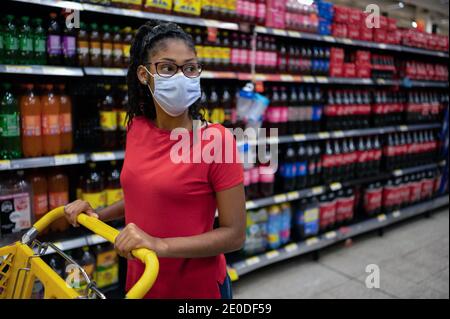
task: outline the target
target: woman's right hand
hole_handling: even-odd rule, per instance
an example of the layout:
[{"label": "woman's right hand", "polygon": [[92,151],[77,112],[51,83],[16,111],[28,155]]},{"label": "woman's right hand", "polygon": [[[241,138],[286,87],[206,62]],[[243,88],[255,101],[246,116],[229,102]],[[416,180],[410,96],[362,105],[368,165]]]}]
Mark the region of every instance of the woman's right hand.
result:
[{"label": "woman's right hand", "polygon": [[66,205],[64,209],[65,215],[66,218],[71,225],[75,227],[79,227],[79,225],[77,221],[77,216],[82,213],[84,213],[90,216],[95,218],[99,218],[98,214],[95,211],[87,201],[80,200],[76,200],[76,201],[70,203]]}]

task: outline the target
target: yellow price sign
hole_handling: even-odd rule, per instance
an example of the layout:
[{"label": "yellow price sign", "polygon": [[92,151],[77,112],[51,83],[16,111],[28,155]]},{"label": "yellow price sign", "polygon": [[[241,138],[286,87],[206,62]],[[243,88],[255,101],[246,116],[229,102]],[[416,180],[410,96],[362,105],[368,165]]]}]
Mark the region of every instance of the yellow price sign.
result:
[{"label": "yellow price sign", "polygon": [[55,155],[54,158],[55,165],[63,165],[76,164],[79,162],[78,159],[78,155],[76,154],[64,154],[60,155]]},{"label": "yellow price sign", "polygon": [[256,264],[260,262],[260,258],[256,256],[254,257],[248,258],[246,261],[246,265],[249,266],[255,265]]},{"label": "yellow price sign", "polygon": [[275,258],[279,256],[281,254],[278,251],[274,250],[272,251],[270,251],[266,253],[267,260],[268,258],[269,260]]},{"label": "yellow price sign", "polygon": [[239,277],[236,270],[233,268],[228,268],[227,271],[230,278],[232,282],[236,281],[240,278]]},{"label": "yellow price sign", "polygon": [[11,168],[11,161],[9,160],[0,160],[0,170],[6,170]]},{"label": "yellow price sign", "polygon": [[313,237],[307,240],[306,241],[306,245],[309,246],[317,244],[319,241],[320,240],[316,237]]}]

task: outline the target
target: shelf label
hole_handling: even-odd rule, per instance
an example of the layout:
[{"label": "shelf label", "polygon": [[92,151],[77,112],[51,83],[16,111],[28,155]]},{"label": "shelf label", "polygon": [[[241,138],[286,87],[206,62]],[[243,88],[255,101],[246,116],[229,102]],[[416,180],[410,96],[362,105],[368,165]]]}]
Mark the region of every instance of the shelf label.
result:
[{"label": "shelf label", "polygon": [[379,222],[384,222],[386,219],[386,215],[384,214],[382,214],[377,217],[377,218]]},{"label": "shelf label", "polygon": [[290,37],[297,38],[301,38],[301,33],[297,31],[288,31],[289,38]]},{"label": "shelf label", "polygon": [[278,195],[274,196],[274,202],[278,204],[279,203],[281,203],[286,202],[287,198],[286,195],[282,194],[280,195]]},{"label": "shelf label", "polygon": [[6,72],[9,73],[23,73],[32,74],[33,72],[33,68],[30,66],[12,65],[6,65]]},{"label": "shelf label", "polygon": [[281,254],[276,250],[272,250],[274,251],[270,251],[266,253],[267,260],[268,259],[270,260],[275,258],[279,256]]},{"label": "shelf label", "polygon": [[386,44],[382,43],[378,44],[378,47],[381,49],[386,49],[387,48]]},{"label": "shelf label", "polygon": [[399,211],[394,211],[392,215],[393,215],[394,218],[399,218],[401,216],[401,212]]},{"label": "shelf label", "polygon": [[291,192],[287,194],[287,199],[292,201],[293,200],[298,199],[300,196],[299,192],[295,191],[293,192]]},{"label": "shelf label", "polygon": [[336,138],[341,138],[345,137],[345,133],[342,131],[335,131],[334,133],[333,131],[333,136]]},{"label": "shelf label", "polygon": [[327,232],[325,235],[325,238],[328,239],[333,239],[337,237],[337,233],[334,231],[330,231],[331,232]]},{"label": "shelf label", "polygon": [[273,29],[273,34],[280,36],[285,36],[287,35],[286,31],[278,29]]},{"label": "shelf label", "polygon": [[229,267],[227,270],[229,276],[231,281],[233,282],[238,280],[239,278],[238,274],[237,273],[236,269]]},{"label": "shelf label", "polygon": [[267,139],[267,143],[272,144],[278,144],[279,142],[279,138],[277,137],[270,137]]},{"label": "shelf label", "polygon": [[354,43],[353,40],[347,38],[343,38],[345,39],[342,39],[342,43],[350,45]]},{"label": "shelf label", "polygon": [[298,250],[298,245],[296,243],[292,243],[285,246],[285,248],[286,252],[291,253],[297,250]]},{"label": "shelf label", "polygon": [[312,76],[303,76],[301,77],[303,82],[307,82],[310,83],[315,82],[314,79],[314,77]]},{"label": "shelf label", "polygon": [[326,139],[330,138],[330,133],[326,132],[320,132],[319,134],[318,132],[318,137],[321,139]]},{"label": "shelf label", "polygon": [[400,125],[402,126],[399,126],[399,130],[403,132],[408,131],[408,129],[409,131],[408,126],[404,125]]},{"label": "shelf label", "polygon": [[332,191],[336,191],[342,189],[342,184],[338,182],[330,184],[330,188]]},{"label": "shelf label", "polygon": [[255,202],[251,201],[247,201],[246,204],[246,208],[248,209],[252,209],[256,207],[256,206]]},{"label": "shelf label", "polygon": [[103,68],[102,70],[102,74],[106,76],[124,76],[126,74],[123,69],[113,68]]},{"label": "shelf label", "polygon": [[256,256],[246,259],[246,264],[247,266],[251,266],[256,264],[260,262],[260,258],[257,256]]},{"label": "shelf label", "polygon": [[294,77],[291,75],[281,75],[280,77],[283,82],[292,82],[294,81]]},{"label": "shelf label", "polygon": [[311,246],[316,244],[320,241],[319,240],[317,237],[313,237],[311,238],[307,240],[306,239],[306,244],[307,246]]},{"label": "shelf label", "polygon": [[330,36],[323,36],[324,41],[328,42],[332,42],[335,43],[336,41],[336,39],[334,37]]},{"label": "shelf label", "polygon": [[323,193],[324,189],[322,186],[320,186],[312,188],[312,194],[314,195],[318,195]]},{"label": "shelf label", "polygon": [[301,141],[306,141],[306,135],[302,134],[297,134],[293,135],[293,137],[294,141],[298,142]]},{"label": "shelf label", "polygon": [[0,160],[0,170],[7,170],[11,168],[11,161],[9,160]]},{"label": "shelf label", "polygon": [[103,161],[114,160],[116,159],[115,156],[113,152],[96,152],[91,154],[91,160],[96,161]]},{"label": "shelf label", "polygon": [[394,176],[402,176],[403,175],[403,171],[399,169],[400,170],[395,170],[393,173]]},{"label": "shelf label", "polygon": [[387,82],[383,79],[378,79],[376,80],[378,84],[384,84]]},{"label": "shelf label", "polygon": [[316,79],[317,83],[329,83],[329,79],[327,77],[321,76],[317,76]]},{"label": "shelf label", "polygon": [[54,159],[55,165],[62,165],[77,164],[79,163],[78,156],[77,154],[65,154],[61,155],[58,155],[54,156]]}]

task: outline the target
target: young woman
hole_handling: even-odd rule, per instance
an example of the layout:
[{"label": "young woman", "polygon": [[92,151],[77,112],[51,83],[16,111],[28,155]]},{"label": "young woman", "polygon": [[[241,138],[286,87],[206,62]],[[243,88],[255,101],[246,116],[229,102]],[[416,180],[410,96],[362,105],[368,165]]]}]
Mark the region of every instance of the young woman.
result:
[{"label": "young woman", "polygon": [[[245,199],[243,183],[243,169],[238,157],[234,136],[222,125],[205,123],[198,104],[201,94],[200,81],[201,67],[198,63],[194,43],[191,37],[175,24],[170,23],[153,26],[148,23],[139,28],[131,48],[131,62],[127,77],[129,99],[128,124],[125,159],[121,175],[121,181],[125,199],[96,213],[87,202],[78,200],[65,206],[66,217],[72,225],[76,226],[76,216],[83,212],[107,222],[125,216],[126,226],[115,242],[116,249],[121,256],[128,258],[127,290],[139,279],[143,271],[143,265],[132,257],[130,251],[139,248],[147,248],[156,252],[160,260],[160,271],[157,281],[147,296],[151,298],[231,298],[231,286],[227,275],[224,254],[241,248],[245,240]],[[181,138],[171,139],[171,131],[177,128],[184,129],[189,138],[187,146],[191,151],[198,146],[213,157],[214,161],[194,160],[180,162],[174,159],[173,149],[180,145]],[[231,162],[225,158],[226,149],[209,152],[212,146],[203,140],[200,144],[194,137],[214,135],[219,131],[220,139],[210,139],[214,147],[231,147],[234,155]],[[219,228],[213,229],[216,209],[218,210]],[[194,126],[194,120],[201,120],[202,126]]]}]

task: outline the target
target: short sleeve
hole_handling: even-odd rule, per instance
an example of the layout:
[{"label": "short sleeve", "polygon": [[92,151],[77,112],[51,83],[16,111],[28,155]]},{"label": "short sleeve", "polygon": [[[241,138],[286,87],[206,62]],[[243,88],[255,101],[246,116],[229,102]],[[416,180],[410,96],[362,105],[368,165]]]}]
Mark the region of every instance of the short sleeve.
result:
[{"label": "short sleeve", "polygon": [[219,126],[223,137],[222,142],[222,155],[220,160],[216,160],[210,164],[209,175],[210,184],[215,192],[217,192],[232,188],[242,183],[243,183],[243,166],[241,161],[239,155],[235,139],[232,133],[226,128]]}]

